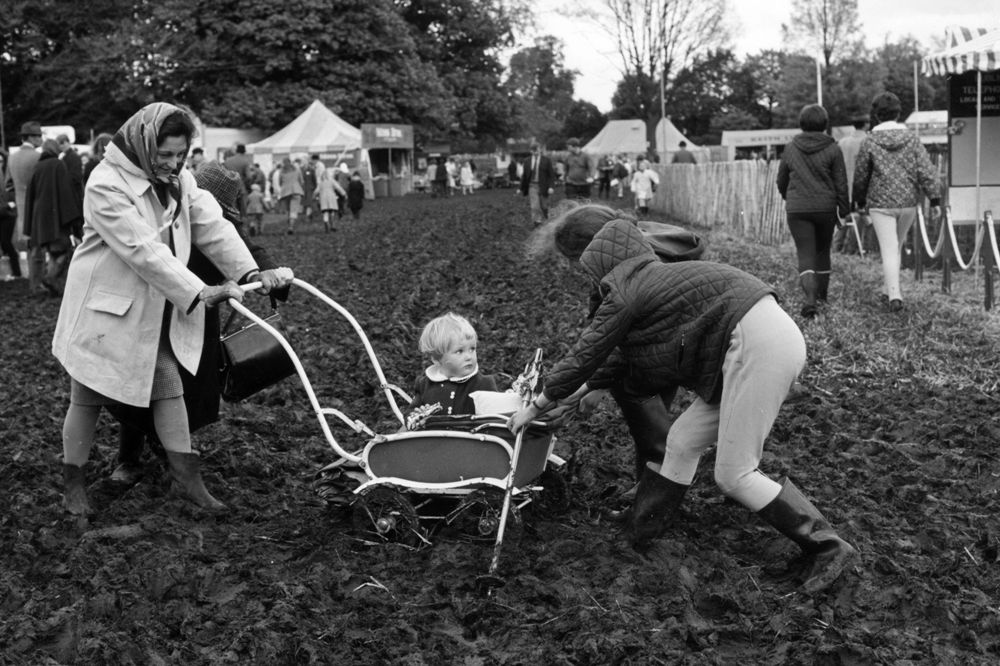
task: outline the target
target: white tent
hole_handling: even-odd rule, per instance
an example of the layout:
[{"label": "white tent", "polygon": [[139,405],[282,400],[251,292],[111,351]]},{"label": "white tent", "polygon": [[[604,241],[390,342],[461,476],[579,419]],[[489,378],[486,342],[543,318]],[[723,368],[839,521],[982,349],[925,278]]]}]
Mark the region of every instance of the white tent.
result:
[{"label": "white tent", "polygon": [[672,161],[674,155],[680,148],[679,144],[682,140],[687,144],[686,148],[694,154],[699,163],[709,162],[710,156],[710,149],[699,147],[689,140],[683,134],[672,122],[669,117],[661,118],[657,125],[655,136],[657,152],[660,156],[663,163],[668,164]]},{"label": "white tent", "polygon": [[635,119],[633,120],[610,120],[595,137],[582,148],[582,152],[594,155],[609,155],[623,153],[631,155],[646,153],[648,145],[645,121]]},{"label": "white tent", "polygon": [[[949,201],[955,219],[979,219],[984,210],[1000,209],[1000,153],[994,150],[983,151],[984,145],[994,147],[1000,135],[1000,118],[997,114],[996,90],[1000,77],[1000,28],[972,30],[950,27],[947,33],[948,49],[923,58],[923,70],[925,74],[949,75],[951,79],[952,99],[949,110],[949,121],[951,138],[949,154],[951,159]],[[959,95],[956,103],[955,87],[964,75],[973,76],[968,84],[975,89],[974,95]],[[984,116],[984,105],[988,106],[988,113]],[[984,96],[986,86],[988,94]]]},{"label": "white tent", "polygon": [[264,140],[247,145],[248,152],[255,155],[269,154],[276,155],[311,154],[336,155],[361,148],[362,138],[361,130],[350,125],[316,99],[306,110],[285,127]]}]

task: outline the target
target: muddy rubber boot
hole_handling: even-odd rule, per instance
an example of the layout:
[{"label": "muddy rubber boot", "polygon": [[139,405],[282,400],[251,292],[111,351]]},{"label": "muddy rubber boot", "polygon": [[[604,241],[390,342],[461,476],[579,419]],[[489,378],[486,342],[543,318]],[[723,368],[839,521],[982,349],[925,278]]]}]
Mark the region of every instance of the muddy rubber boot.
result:
[{"label": "muddy rubber boot", "polygon": [[799,279],[800,284],[805,296],[805,300],[800,312],[803,317],[810,318],[815,317],[818,311],[816,302],[817,298],[817,275],[812,271],[808,271],[800,274]]},{"label": "muddy rubber boot", "polygon": [[857,551],[839,536],[818,510],[789,479],[784,479],[778,496],[757,513],[760,517],[794,542],[808,555],[812,557],[812,566],[802,588],[812,594],[823,590],[833,583],[857,557]]},{"label": "muddy rubber boot", "polygon": [[188,499],[203,508],[214,511],[222,510],[226,508],[224,504],[213,497],[206,488],[202,479],[200,471],[200,454],[194,451],[187,453],[168,451],[166,452],[168,464],[172,477]]},{"label": "muddy rubber boot", "polygon": [[619,407],[633,439],[635,451],[635,480],[640,479],[648,461],[659,465],[664,459],[667,434],[672,423],[669,413],[668,403],[672,401],[677,389],[665,396],[661,394],[644,400],[638,400],[628,397],[620,389],[614,389],[611,393]]},{"label": "muddy rubber boot", "polygon": [[627,520],[627,531],[633,546],[639,547],[660,536],[673,520],[689,486],[671,481],[660,474],[655,465],[648,462],[640,478],[635,499]]},{"label": "muddy rubber boot", "polygon": [[119,442],[118,465],[110,477],[113,482],[127,486],[136,485],[143,475],[143,469],[140,462],[141,456],[144,446],[144,435],[142,431],[125,423],[120,423],[119,428]]},{"label": "muddy rubber boot", "polygon": [[817,289],[816,293],[816,297],[819,302],[826,303],[828,300],[828,293],[831,274],[829,273],[817,273],[816,276]]},{"label": "muddy rubber boot", "polygon": [[63,505],[68,512],[74,515],[85,515],[93,513],[86,494],[85,467],[67,464],[63,463],[64,493]]}]

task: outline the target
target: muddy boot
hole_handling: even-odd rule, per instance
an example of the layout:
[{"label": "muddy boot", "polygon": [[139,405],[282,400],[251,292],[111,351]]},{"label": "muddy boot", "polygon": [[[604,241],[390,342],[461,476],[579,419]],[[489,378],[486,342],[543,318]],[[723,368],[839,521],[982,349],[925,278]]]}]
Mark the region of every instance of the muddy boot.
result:
[{"label": "muddy boot", "polygon": [[68,512],[75,515],[85,515],[93,513],[86,494],[85,471],[85,466],[79,466],[67,464],[63,464],[64,488],[64,494],[63,505]]},{"label": "muddy boot", "polygon": [[677,390],[645,399],[630,398],[619,389],[614,389],[610,392],[620,408],[634,442],[635,454],[635,480],[640,479],[648,461],[658,465],[663,461],[667,434],[672,423],[668,407]]},{"label": "muddy boot", "polygon": [[760,517],[794,542],[812,559],[811,569],[802,587],[807,592],[816,593],[830,586],[857,557],[857,552],[851,545],[839,537],[830,524],[805,496],[798,490],[788,478],[782,482],[782,489],[774,500],[757,513]]},{"label": "muddy boot", "polygon": [[627,520],[627,528],[630,540],[634,546],[639,547],[660,536],[673,520],[689,486],[671,481],[660,474],[656,465],[648,463],[640,478],[635,499]]},{"label": "muddy boot", "polygon": [[143,471],[140,461],[144,446],[144,435],[141,430],[122,422],[119,427],[119,442],[118,465],[110,477],[113,482],[128,486],[135,485],[141,479]]},{"label": "muddy boot", "polygon": [[818,311],[816,302],[817,298],[817,275],[812,271],[807,271],[800,274],[799,279],[800,284],[805,295],[804,303],[800,311],[801,315],[806,318],[811,318],[815,317]]},{"label": "muddy boot", "polygon": [[194,451],[187,453],[168,451],[166,453],[170,473],[186,497],[203,508],[215,511],[225,509],[225,505],[214,498],[208,491],[203,482],[200,471],[200,454]]},{"label": "muddy boot", "polygon": [[828,300],[828,293],[831,274],[827,272],[825,273],[816,273],[817,292],[816,296],[818,301],[825,304]]}]

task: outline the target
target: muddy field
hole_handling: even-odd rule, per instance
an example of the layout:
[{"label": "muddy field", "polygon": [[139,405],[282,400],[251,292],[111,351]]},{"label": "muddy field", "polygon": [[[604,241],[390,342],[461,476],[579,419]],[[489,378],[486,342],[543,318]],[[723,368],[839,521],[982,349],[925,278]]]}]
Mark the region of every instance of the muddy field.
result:
[{"label": "muddy field", "polygon": [[[609,497],[631,485],[631,443],[613,404],[557,433],[572,501],[564,513],[524,511],[520,538],[505,542],[498,572],[506,584],[486,597],[476,583],[491,563],[492,546],[443,531],[430,532],[430,545],[378,544],[355,528],[350,511],[319,496],[316,471],[335,459],[298,381],[291,379],[240,404],[224,405],[221,422],[196,433],[209,487],[230,510],[208,515],[175,496],[155,457],[149,459],[145,481],[124,491],[108,483],[117,443],[114,424],[104,416],[88,474],[95,514],[88,522],[71,518],[61,510],[60,436],[69,383],[48,350],[59,302],[28,295],[26,281],[0,283],[2,358],[0,446],[0,664],[577,664],[993,664],[1000,661],[1000,488],[997,319],[981,311],[973,276],[958,275],[953,294],[940,294],[940,275],[931,271],[920,285],[905,277],[906,311],[890,315],[874,295],[879,274],[872,260],[838,256],[830,311],[804,328],[811,355],[800,394],[783,409],[766,449],[763,470],[794,479],[861,552],[860,562],[831,590],[813,598],[797,590],[796,547],[714,488],[707,458],[676,527],[646,553],[635,552],[600,514]],[[522,243],[530,231],[525,201],[507,190],[443,199],[416,196],[368,203],[362,222],[345,221],[331,234],[315,223],[285,237],[276,222],[263,242],[299,275],[345,305],[366,330],[390,381],[407,386],[423,367],[415,344],[423,322],[451,308],[476,320],[482,369],[517,374],[537,346],[553,361],[567,349],[585,318],[586,284],[574,268],[554,261],[534,266],[523,258]],[[394,428],[361,345],[348,327],[317,300],[295,289],[284,312],[290,335],[321,401],[374,428]],[[705,229],[711,260],[727,261],[776,284],[797,316],[792,249],[759,247]],[[334,433],[352,451],[365,441],[340,427]],[[250,296],[247,304],[266,311],[266,298]]]}]

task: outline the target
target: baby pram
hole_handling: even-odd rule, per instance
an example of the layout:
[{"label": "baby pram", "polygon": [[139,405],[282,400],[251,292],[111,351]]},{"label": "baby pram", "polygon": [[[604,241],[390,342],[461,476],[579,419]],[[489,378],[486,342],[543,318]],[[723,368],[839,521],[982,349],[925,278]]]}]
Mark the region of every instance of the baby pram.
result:
[{"label": "baby pram", "polygon": [[[388,382],[369,339],[355,317],[335,301],[304,280],[294,279],[293,284],[319,299],[346,320],[361,341],[378,381],[378,388],[394,417],[394,432],[379,433],[334,407],[322,407],[298,356],[283,335],[243,305],[230,298],[230,306],[276,338],[291,358],[323,433],[337,458],[317,472],[320,494],[331,501],[346,500],[355,527],[371,542],[397,542],[415,547],[430,544],[429,534],[444,524],[469,537],[496,542],[489,575],[494,575],[506,528],[520,525],[520,511],[531,502],[551,508],[564,507],[567,501],[565,481],[554,471],[565,463],[552,452],[556,439],[550,426],[536,420],[513,436],[506,427],[506,414],[466,416],[426,416],[416,429],[400,430],[407,424],[399,400],[407,405],[412,401],[404,390]],[[537,350],[511,388],[522,406],[534,397],[541,367],[541,350]],[[338,442],[331,428],[331,417],[346,427],[362,441],[354,451]],[[260,287],[256,283],[243,286],[245,292]]]}]

